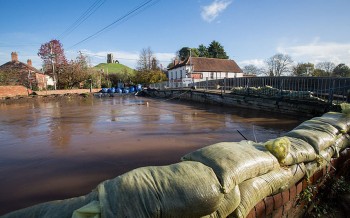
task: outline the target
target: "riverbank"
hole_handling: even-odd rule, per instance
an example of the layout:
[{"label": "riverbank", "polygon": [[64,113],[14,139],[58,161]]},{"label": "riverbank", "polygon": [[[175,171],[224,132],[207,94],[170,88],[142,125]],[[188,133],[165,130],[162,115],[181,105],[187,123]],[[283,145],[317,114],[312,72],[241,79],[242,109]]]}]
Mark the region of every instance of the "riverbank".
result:
[{"label": "riverbank", "polygon": [[85,98],[89,96],[93,96],[94,93],[98,93],[101,89],[92,89],[90,92],[90,89],[82,89],[60,90],[54,90],[36,91],[34,92],[22,86],[16,86],[6,87],[6,89],[2,86],[0,89],[0,104],[5,104],[20,103],[34,101],[40,99],[44,101],[48,100],[66,98]]},{"label": "riverbank", "polygon": [[34,96],[43,96],[60,95],[75,94],[94,93],[98,92],[102,89],[75,89],[55,90],[34,91],[23,86],[0,86],[0,100],[14,99],[18,99],[27,98],[25,97],[31,98]]},{"label": "riverbank", "polygon": [[331,110],[334,111],[340,111],[340,106],[335,104],[330,104],[329,102],[316,98],[305,99],[286,97],[268,96],[248,95],[242,94],[224,93],[222,90],[216,91],[182,89],[167,89],[163,90],[150,89],[142,91],[146,94],[145,95],[153,98],[164,99],[171,99],[182,100],[192,102],[199,102],[207,104],[218,105],[230,107],[234,107],[247,108],[277,113],[308,117],[320,116],[325,113]]}]

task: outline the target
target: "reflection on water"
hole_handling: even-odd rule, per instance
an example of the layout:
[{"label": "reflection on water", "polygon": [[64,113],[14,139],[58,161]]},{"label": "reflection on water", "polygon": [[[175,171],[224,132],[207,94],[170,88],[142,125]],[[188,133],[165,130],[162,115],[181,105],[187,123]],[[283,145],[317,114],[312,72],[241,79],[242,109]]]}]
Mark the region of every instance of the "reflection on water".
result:
[{"label": "reflection on water", "polygon": [[238,130],[246,137],[252,140],[256,137],[258,141],[262,141],[279,136],[295,127],[302,121],[288,116],[237,108],[225,108],[198,104],[192,105],[181,102],[162,102],[132,96],[128,97],[100,98],[53,100],[49,101],[37,100],[31,102],[12,104],[0,104],[0,185],[1,189],[0,200],[0,214],[48,200],[61,199],[81,195],[89,192],[100,182],[108,178],[112,178],[137,167],[152,165],[164,165],[178,162],[181,156],[189,152],[207,145],[223,141],[239,141],[243,139]]}]

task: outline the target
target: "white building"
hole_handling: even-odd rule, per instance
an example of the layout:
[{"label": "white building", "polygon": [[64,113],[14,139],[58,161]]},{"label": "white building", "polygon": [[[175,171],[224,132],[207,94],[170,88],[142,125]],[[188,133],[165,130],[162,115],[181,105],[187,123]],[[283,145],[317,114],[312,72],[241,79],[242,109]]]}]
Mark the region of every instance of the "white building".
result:
[{"label": "white building", "polygon": [[243,77],[243,72],[234,60],[222,59],[211,58],[195,57],[191,57],[182,62],[178,63],[174,62],[174,66],[168,69],[169,86],[174,87],[178,87],[187,86],[193,82],[197,82],[209,80],[214,80],[218,79],[231,78]]}]

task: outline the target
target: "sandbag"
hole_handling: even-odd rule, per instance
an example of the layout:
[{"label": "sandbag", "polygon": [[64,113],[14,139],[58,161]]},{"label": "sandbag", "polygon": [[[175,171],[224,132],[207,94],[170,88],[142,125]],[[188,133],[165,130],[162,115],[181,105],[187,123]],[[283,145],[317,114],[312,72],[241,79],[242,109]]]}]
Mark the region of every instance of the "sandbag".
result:
[{"label": "sandbag", "polygon": [[318,120],[312,119],[314,120],[308,120],[302,123],[294,129],[296,130],[298,129],[302,129],[315,130],[328,133],[331,135],[335,135],[336,136],[339,132],[339,130],[333,126],[327,123]]},{"label": "sandbag", "polygon": [[276,139],[270,140],[265,143],[265,147],[278,159],[279,163],[283,166],[288,166],[293,165],[298,163],[307,162],[315,160],[317,155],[314,149],[311,145],[304,141],[300,139],[291,137],[281,137]]},{"label": "sandbag", "polygon": [[98,195],[96,189],[87,195],[64,200],[53,201],[40,204],[30,207],[12,212],[3,216],[3,218],[23,218],[21,217],[30,218],[71,218],[74,211],[98,199]]},{"label": "sandbag", "polygon": [[330,161],[335,152],[335,148],[333,147],[329,147],[322,151],[321,151],[316,160],[305,164],[306,170],[306,177],[309,178],[316,172],[322,169],[326,166],[330,166]]},{"label": "sandbag", "polygon": [[73,212],[72,218],[100,218],[101,216],[101,209],[100,202],[98,201],[93,201],[88,204],[78,209]]},{"label": "sandbag", "polygon": [[282,168],[272,171],[268,173],[245,181],[240,184],[239,185],[241,196],[241,201],[236,210],[230,215],[227,217],[237,217],[241,218],[246,217],[252,208],[263,199],[268,196],[278,193],[285,190],[289,188],[297,182],[302,179],[305,173],[305,168],[303,163],[287,168]]},{"label": "sandbag", "polygon": [[238,184],[237,186],[228,193],[224,195],[224,198],[219,207],[219,209],[210,215],[205,217],[214,218],[225,218],[230,214],[237,208],[240,203],[240,192]]},{"label": "sandbag", "polygon": [[339,130],[340,132],[345,133],[350,131],[350,117],[345,114],[336,112],[327,112],[329,113],[325,113],[322,117],[316,117],[311,120],[316,120],[321,121],[325,123],[327,123],[333,126]]},{"label": "sandbag", "polygon": [[265,152],[259,150],[253,146],[254,142],[248,141],[243,141],[239,142],[224,142],[211,145],[188,154],[181,158],[185,161],[198,161],[213,169],[221,184],[222,184],[224,193],[229,193],[235,186],[243,181],[266,173],[279,166],[277,159],[272,154],[267,151]]},{"label": "sandbag", "polygon": [[342,151],[346,148],[350,146],[350,138],[349,134],[344,134],[337,138],[337,139],[333,145],[331,146],[333,147],[335,152],[334,153],[333,157],[336,158],[338,158],[341,151]]},{"label": "sandbag", "polygon": [[284,136],[286,136],[300,139],[310,144],[314,149],[316,153],[317,154],[318,154],[323,150],[327,148],[332,145],[335,141],[336,140],[336,136],[327,132],[317,130],[305,129],[295,129],[285,134]]},{"label": "sandbag", "polygon": [[199,217],[209,215],[218,210],[220,205],[224,198],[224,194],[221,191],[221,186],[212,169],[198,162],[187,161],[167,166],[155,167],[145,167],[134,170],[117,177],[111,180],[107,180],[98,186],[100,204],[102,205],[101,217],[136,217],[140,218],[145,217]]}]

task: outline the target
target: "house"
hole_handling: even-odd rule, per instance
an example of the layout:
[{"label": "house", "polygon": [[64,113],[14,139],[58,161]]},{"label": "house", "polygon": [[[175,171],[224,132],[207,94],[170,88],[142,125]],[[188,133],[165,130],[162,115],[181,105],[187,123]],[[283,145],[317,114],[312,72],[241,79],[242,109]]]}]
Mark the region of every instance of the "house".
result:
[{"label": "house", "polygon": [[214,80],[228,78],[234,78],[243,77],[243,72],[234,60],[224,59],[211,58],[197,57],[191,57],[182,62],[174,61],[174,66],[168,69],[169,86],[173,87],[186,86],[193,82],[197,82],[209,80]]},{"label": "house", "polygon": [[12,52],[11,55],[11,61],[8,62],[0,66],[0,71],[2,71],[8,74],[11,74],[11,79],[12,80],[8,81],[12,85],[16,84],[17,85],[23,85],[31,89],[36,89],[41,90],[47,87],[47,80],[46,75],[45,75],[41,72],[32,66],[32,62],[29,58],[27,61],[27,64],[23,63],[18,60],[18,56],[16,52]]}]

